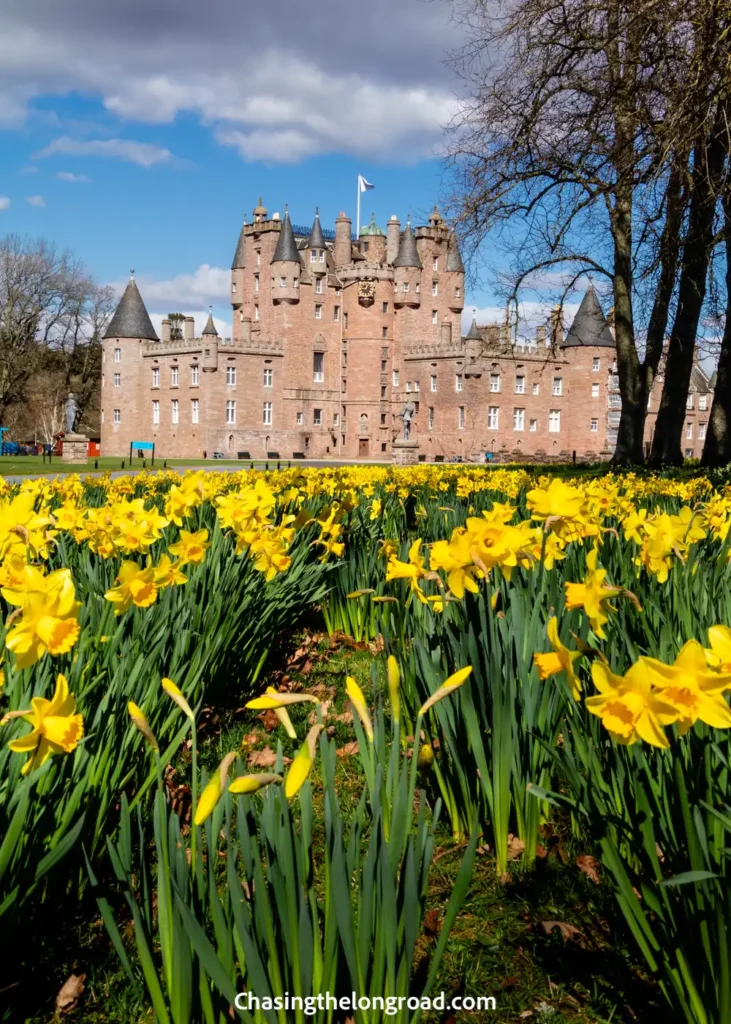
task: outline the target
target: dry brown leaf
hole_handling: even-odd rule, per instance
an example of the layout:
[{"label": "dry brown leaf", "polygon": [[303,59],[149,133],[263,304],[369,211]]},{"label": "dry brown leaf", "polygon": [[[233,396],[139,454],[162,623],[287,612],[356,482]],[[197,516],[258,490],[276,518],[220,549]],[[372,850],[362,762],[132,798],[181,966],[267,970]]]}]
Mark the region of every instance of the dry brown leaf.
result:
[{"label": "dry brown leaf", "polygon": [[279,724],[279,720],[274,710],[272,709],[266,709],[256,716],[268,733],[271,732],[278,728]]},{"label": "dry brown leaf", "polygon": [[[253,767],[266,768],[273,767],[276,763],[276,754],[268,744],[263,749],[251,753],[248,760],[249,765]],[[285,763],[289,760],[285,758]]]},{"label": "dry brown leaf", "polygon": [[546,934],[550,934],[557,927],[565,940],[572,937],[583,936],[578,928],[566,922],[560,921],[542,921],[541,925]]},{"label": "dry brown leaf", "polygon": [[329,717],[331,721],[345,723],[351,723],[353,720],[353,716],[352,711],[348,710],[338,714],[331,714]]},{"label": "dry brown leaf", "polygon": [[591,855],[585,854],[576,857],[576,864],[580,871],[587,875],[590,880],[596,884],[600,884],[599,870],[601,866],[600,861]]},{"label": "dry brown leaf", "polygon": [[85,983],[86,974],[77,975],[71,974],[63,984],[56,997],[55,1006],[57,1014],[64,1014],[69,1012],[75,1007],[82,995],[85,989]]},{"label": "dry brown leaf", "polygon": [[320,703],[319,708],[315,708],[308,716],[308,723],[311,725],[317,724],[320,719],[320,714],[322,721],[327,720],[331,701],[325,700]]},{"label": "dry brown leaf", "polygon": [[359,747],[357,741],[353,741],[346,743],[343,747],[336,749],[336,755],[341,758],[354,755],[359,752]]},{"label": "dry brown leaf", "polygon": [[525,849],[525,844],[519,837],[509,834],[508,837],[508,858],[511,860],[516,860],[521,856]]},{"label": "dry brown leaf", "polygon": [[533,1011],[531,1010],[525,1010],[520,1013],[519,1016],[520,1019],[525,1019],[529,1018],[533,1016]]},{"label": "dry brown leaf", "polygon": [[503,990],[514,988],[518,984],[519,980],[518,976],[511,976],[506,978],[497,985],[498,989]]},{"label": "dry brown leaf", "polygon": [[253,731],[243,736],[241,744],[242,747],[248,746],[252,746],[261,741],[261,734],[255,731]]},{"label": "dry brown leaf", "polygon": [[435,937],[439,935],[441,928],[441,920],[438,912],[436,909],[432,909],[427,911],[424,917],[423,926],[424,932],[428,935]]},{"label": "dry brown leaf", "polygon": [[660,846],[656,842],[655,847],[657,856],[660,862],[663,863],[665,859],[665,856]]}]

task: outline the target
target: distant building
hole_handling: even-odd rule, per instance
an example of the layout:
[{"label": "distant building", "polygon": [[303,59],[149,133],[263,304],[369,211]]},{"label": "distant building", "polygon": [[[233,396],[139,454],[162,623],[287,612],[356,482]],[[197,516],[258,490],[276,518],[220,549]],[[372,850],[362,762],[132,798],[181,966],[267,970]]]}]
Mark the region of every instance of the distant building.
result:
[{"label": "distant building", "polygon": [[[192,318],[176,314],[162,322],[162,338],[158,339],[134,279],[130,280],[104,337],[102,386],[102,452],[107,455],[128,455],[131,440],[154,441],[159,456],[191,458],[218,451],[260,458],[274,451],[283,457],[390,459],[393,441],[402,435],[401,411],[408,400],[415,404],[411,433],[424,457],[501,458],[609,458],[615,446],[621,410],[613,333],[592,286],[588,289],[566,336],[558,310],[530,343],[515,342],[504,327],[472,325],[464,338],[460,329],[464,298],[464,269],[456,238],[435,207],[426,226],[404,226],[393,215],[384,232],[373,220],[353,239],[350,219],[341,212],[332,231],[324,231],[317,214],[311,229],[294,228],[287,213],[270,217],[260,201],[238,238],[231,270],[233,338],[219,338],[211,315],[199,337]],[[713,385],[696,367],[685,427],[686,454],[701,455]],[[660,392],[658,383],[650,400],[646,441],[651,438]]]}]

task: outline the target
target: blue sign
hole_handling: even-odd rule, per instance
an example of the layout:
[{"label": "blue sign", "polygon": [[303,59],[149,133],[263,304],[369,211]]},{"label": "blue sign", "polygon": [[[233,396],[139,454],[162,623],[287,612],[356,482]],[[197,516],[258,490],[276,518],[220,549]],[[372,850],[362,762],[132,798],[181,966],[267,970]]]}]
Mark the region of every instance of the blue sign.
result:
[{"label": "blue sign", "polygon": [[154,448],[154,443],[151,442],[133,441],[130,446],[132,450],[152,451]]}]

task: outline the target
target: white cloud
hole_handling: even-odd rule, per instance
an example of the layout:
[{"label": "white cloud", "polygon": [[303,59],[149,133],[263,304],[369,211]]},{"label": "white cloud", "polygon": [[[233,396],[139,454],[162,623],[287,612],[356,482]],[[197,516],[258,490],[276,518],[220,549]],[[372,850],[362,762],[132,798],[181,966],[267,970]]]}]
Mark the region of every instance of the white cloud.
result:
[{"label": "white cloud", "polygon": [[4,195],[0,195],[0,211],[5,210],[9,208],[11,204],[10,198]]},{"label": "white cloud", "polygon": [[[227,307],[230,302],[230,270],[202,263],[194,272],[181,274],[169,279],[157,280],[150,276],[136,273],[135,278],[143,300],[157,328],[160,320],[170,312],[184,312],[188,315],[194,315],[187,310],[197,310],[196,318],[203,315],[199,310],[205,310],[206,319],[208,306]],[[128,282],[126,279],[110,282],[118,296],[122,294]],[[220,334],[224,326],[228,337],[231,333],[231,324],[213,317]],[[205,320],[196,329],[202,330]]]},{"label": "white cloud", "polygon": [[81,140],[66,136],[60,136],[33,156],[37,159],[44,158],[58,154],[82,156],[97,156],[118,159],[136,164],[143,167],[148,167],[162,163],[167,163],[173,160],[173,155],[168,149],[151,144],[132,140],[115,138],[111,139]]},{"label": "white cloud", "polygon": [[[534,339],[537,327],[547,325],[549,321],[553,303],[537,301],[524,301],[519,304],[518,337],[522,339]],[[474,309],[474,313],[478,326],[484,326],[490,324],[504,325],[506,312],[504,306],[492,305]],[[579,307],[579,303],[565,303],[563,307],[564,327],[568,329]],[[473,308],[465,308],[462,314],[462,327],[463,333],[468,333],[473,317]]]},{"label": "white cloud", "polygon": [[71,183],[89,183],[91,180],[87,175],[78,175],[71,172],[57,172],[56,176],[59,180]]},{"label": "white cloud", "polygon": [[26,197],[28,204],[35,207],[45,207],[46,203],[44,197],[41,195],[33,195]]}]

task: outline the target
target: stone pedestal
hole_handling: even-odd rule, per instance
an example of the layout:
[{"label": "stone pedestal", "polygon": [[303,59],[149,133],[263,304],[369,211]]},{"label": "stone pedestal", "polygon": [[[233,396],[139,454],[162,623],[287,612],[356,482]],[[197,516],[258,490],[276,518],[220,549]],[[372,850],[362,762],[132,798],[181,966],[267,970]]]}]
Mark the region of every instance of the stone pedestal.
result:
[{"label": "stone pedestal", "polygon": [[74,464],[86,464],[88,460],[88,447],[89,441],[88,437],[78,434],[66,434],[63,439],[62,444],[62,462]]},{"label": "stone pedestal", "polygon": [[419,440],[410,440],[398,439],[392,443],[392,460],[394,465],[401,466],[410,466],[418,463],[418,459],[420,444]]}]

